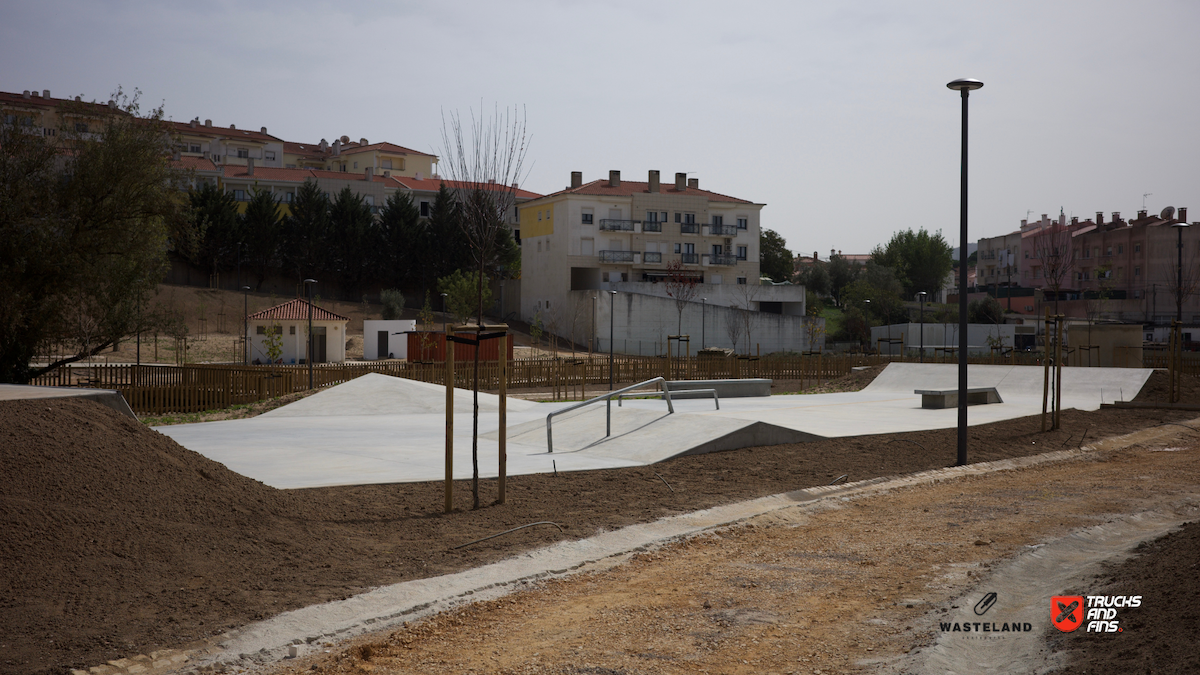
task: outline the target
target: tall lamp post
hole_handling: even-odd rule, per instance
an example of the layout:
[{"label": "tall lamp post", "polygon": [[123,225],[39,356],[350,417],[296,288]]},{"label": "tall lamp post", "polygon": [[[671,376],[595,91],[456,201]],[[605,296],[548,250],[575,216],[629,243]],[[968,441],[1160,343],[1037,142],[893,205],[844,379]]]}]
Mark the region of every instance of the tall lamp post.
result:
[{"label": "tall lamp post", "polygon": [[923,316],[926,293],[924,290],[917,293],[920,305],[920,349],[919,362],[923,364],[924,350],[924,344],[923,340],[924,330],[924,323]]},{"label": "tall lamp post", "polygon": [[870,308],[871,300],[869,299],[864,300],[865,305],[864,318],[865,323],[868,330],[868,343],[867,347],[869,351],[871,338],[870,333],[871,326],[870,323]]},{"label": "tall lamp post", "polygon": [[1177,231],[1177,285],[1176,302],[1177,306],[1176,321],[1182,324],[1182,302],[1184,291],[1182,272],[1182,253],[1183,249],[1182,240],[1182,235],[1184,228],[1188,227],[1188,223],[1184,222],[1179,222],[1172,225]]},{"label": "tall lamp post", "polygon": [[315,279],[304,279],[308,309],[307,359],[308,365],[308,388],[313,390],[313,351],[312,314],[311,285],[317,283]]},{"label": "tall lamp post", "polygon": [[[610,336],[609,381],[609,387],[610,393],[614,388],[614,359],[613,355],[615,331],[614,325],[615,321],[615,296],[618,292],[610,289],[609,293],[611,297],[610,312]],[[611,398],[606,400],[607,409],[606,422],[606,436],[611,436]]]},{"label": "tall lamp post", "polygon": [[702,298],[702,340],[701,347],[702,351],[705,347],[706,327],[706,306],[707,298]]},{"label": "tall lamp post", "polygon": [[444,327],[444,332],[448,335],[449,333],[448,328],[448,324],[446,314],[446,301],[448,294],[446,293],[442,293],[440,294],[442,301],[442,308]]},{"label": "tall lamp post", "polygon": [[243,291],[244,299],[244,320],[243,359],[243,365],[249,365],[248,321],[248,292],[251,288],[247,285],[240,287]]},{"label": "tall lamp post", "polygon": [[958,411],[957,446],[957,465],[965,465],[967,461],[967,399],[968,375],[967,352],[968,348],[967,327],[968,301],[967,303],[968,262],[968,104],[969,92],[983,87],[983,83],[977,79],[961,78],[946,84],[949,89],[959,91],[961,95],[961,152],[959,285]]}]

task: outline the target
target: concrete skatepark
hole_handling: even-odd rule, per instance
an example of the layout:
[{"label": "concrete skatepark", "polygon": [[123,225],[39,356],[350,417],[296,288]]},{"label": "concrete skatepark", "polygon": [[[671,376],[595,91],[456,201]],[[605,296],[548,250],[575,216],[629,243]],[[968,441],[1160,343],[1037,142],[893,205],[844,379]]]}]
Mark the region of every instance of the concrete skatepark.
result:
[{"label": "concrete skatepark", "polygon": [[[674,401],[674,415],[661,399],[631,399],[612,407],[612,437],[605,438],[605,403],[599,403],[554,418],[554,453],[547,453],[546,416],[575,403],[538,403],[509,398],[507,405],[507,466],[509,475],[587,470],[647,465],[679,455],[829,438],[951,428],[957,424],[957,409],[922,409],[918,389],[954,389],[957,384],[957,365],[892,363],[862,392],[721,399],[719,411],[707,397]],[[232,470],[280,489],[328,486],[441,480],[444,476],[445,387],[372,373],[254,418],[161,427],[156,429],[185,447],[226,465]],[[973,426],[1041,413],[1044,368],[1033,366],[972,365],[969,370],[969,387],[996,387],[1004,403],[970,407],[969,419]],[[1096,411],[1102,403],[1133,399],[1148,379],[1152,370],[1119,368],[1063,368],[1062,407]],[[471,478],[472,392],[458,389],[454,401],[454,478]],[[498,471],[498,396],[480,393],[479,460],[481,477],[495,477]]]}]

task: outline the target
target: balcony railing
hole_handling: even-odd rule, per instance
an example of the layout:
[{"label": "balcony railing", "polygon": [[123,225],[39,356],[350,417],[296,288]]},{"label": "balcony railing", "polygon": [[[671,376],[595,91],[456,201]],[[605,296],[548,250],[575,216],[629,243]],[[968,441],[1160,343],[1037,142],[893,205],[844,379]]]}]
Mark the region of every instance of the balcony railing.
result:
[{"label": "balcony railing", "polygon": [[662,263],[662,252],[646,252],[642,254],[642,259],[643,263]]},{"label": "balcony railing", "polygon": [[710,265],[725,266],[733,266],[737,264],[737,257],[733,254],[710,254],[709,259]]},{"label": "balcony railing", "polygon": [[634,259],[634,251],[629,251],[600,250],[599,253],[600,263],[632,263]]},{"label": "balcony railing", "polygon": [[681,223],[681,233],[688,234],[699,234],[699,224],[695,223]]},{"label": "balcony railing", "polygon": [[654,221],[642,221],[642,232],[662,232],[662,223]]},{"label": "balcony railing", "polygon": [[699,264],[699,254],[693,253],[682,253],[681,256],[681,262],[684,264]]},{"label": "balcony railing", "polygon": [[738,231],[736,225],[720,224],[711,224],[709,227],[710,236],[736,236]]},{"label": "balcony railing", "polygon": [[632,220],[608,219],[600,219],[600,231],[634,231],[636,221]]}]

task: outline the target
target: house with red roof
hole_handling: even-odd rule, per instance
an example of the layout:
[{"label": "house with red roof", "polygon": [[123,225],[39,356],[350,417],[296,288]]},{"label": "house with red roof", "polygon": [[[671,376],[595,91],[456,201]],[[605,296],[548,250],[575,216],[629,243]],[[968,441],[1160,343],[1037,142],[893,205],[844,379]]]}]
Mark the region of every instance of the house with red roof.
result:
[{"label": "house with red roof", "polygon": [[[310,304],[303,298],[297,298],[247,316],[250,344],[250,361],[256,364],[271,363],[270,346],[273,336],[278,336],[281,353],[276,362],[284,364],[306,364],[310,310]],[[344,362],[346,350],[346,330],[349,319],[313,304],[311,308],[313,363]]]}]

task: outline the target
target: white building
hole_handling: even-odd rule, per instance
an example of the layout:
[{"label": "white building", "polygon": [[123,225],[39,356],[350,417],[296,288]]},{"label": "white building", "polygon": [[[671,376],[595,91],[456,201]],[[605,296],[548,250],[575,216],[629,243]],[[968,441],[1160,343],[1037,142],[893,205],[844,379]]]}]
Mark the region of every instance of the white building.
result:
[{"label": "white building", "polygon": [[[678,313],[672,310],[667,318],[661,308],[675,306],[664,287],[672,263],[698,283],[694,298],[684,314],[701,317],[705,304],[717,314],[736,305],[781,318],[768,320],[778,325],[770,351],[806,349],[801,335],[805,307],[803,286],[759,286],[760,203],[700,189],[698,180],[677,172],[674,184],[661,184],[659,171],[650,170],[647,182],[623,181],[619,171],[610,171],[608,179],[583,183],[581,172],[573,172],[569,188],[521,204],[519,211],[522,257],[520,317],[530,322],[540,319],[546,330],[584,344],[591,335],[592,297],[613,290],[640,297],[627,303],[623,337],[617,336],[617,350],[625,341],[651,342],[679,330]],[[597,330],[606,340],[607,332]]]},{"label": "white building", "polygon": [[[250,361],[256,364],[265,364],[271,361],[269,344],[273,335],[278,333],[281,354],[277,362],[284,364],[306,364],[307,339],[309,324],[309,304],[303,299],[298,298],[247,316],[250,334]],[[314,363],[334,362],[339,363],[345,361],[346,345],[346,329],[349,319],[314,305],[311,310],[312,322]]]},{"label": "white building", "polygon": [[396,359],[407,359],[408,333],[416,330],[416,320],[365,320],[363,328],[364,336],[363,346],[364,350],[363,360]]}]

